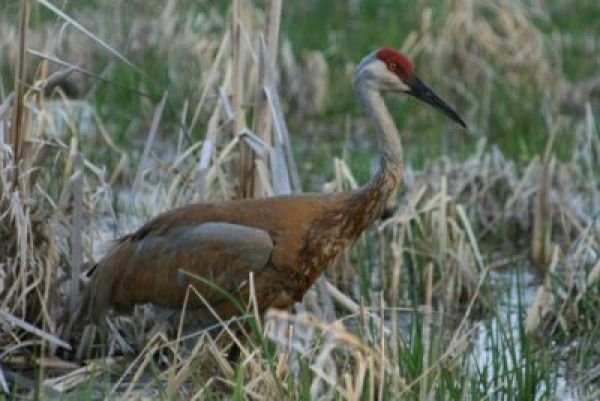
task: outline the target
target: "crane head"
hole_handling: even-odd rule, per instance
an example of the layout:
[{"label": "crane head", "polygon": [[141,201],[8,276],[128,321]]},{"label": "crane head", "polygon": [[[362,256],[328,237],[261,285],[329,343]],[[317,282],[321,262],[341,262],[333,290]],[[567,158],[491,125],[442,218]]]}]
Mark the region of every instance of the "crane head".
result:
[{"label": "crane head", "polygon": [[410,95],[434,107],[466,129],[466,125],[459,115],[444,101],[440,98],[426,85],[415,75],[413,66],[409,59],[403,54],[395,49],[387,48],[383,48],[375,51],[363,59],[356,68],[355,73],[355,80],[360,80],[373,89],[383,92],[395,92]]}]

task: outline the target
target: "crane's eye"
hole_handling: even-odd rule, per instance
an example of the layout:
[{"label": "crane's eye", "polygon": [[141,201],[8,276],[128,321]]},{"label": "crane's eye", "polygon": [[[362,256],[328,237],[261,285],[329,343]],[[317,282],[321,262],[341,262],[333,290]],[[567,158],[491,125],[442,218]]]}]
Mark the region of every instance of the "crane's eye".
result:
[{"label": "crane's eye", "polygon": [[397,66],[398,65],[394,62],[391,62],[388,66],[389,70],[392,72],[396,72]]}]

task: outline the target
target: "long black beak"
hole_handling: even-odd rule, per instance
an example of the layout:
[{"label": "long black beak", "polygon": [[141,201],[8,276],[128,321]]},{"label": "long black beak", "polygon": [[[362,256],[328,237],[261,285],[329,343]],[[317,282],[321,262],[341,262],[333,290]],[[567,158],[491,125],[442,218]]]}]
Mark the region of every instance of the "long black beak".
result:
[{"label": "long black beak", "polygon": [[413,75],[406,82],[410,88],[409,94],[425,102],[444,113],[447,116],[465,128],[467,128],[467,126],[458,114],[445,102],[440,98],[417,77]]}]

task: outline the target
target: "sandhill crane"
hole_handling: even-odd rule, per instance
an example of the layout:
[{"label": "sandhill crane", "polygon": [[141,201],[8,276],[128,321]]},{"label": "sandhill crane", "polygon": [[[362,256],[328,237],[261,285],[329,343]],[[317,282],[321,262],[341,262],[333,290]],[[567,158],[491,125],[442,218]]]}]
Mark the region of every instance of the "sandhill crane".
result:
[{"label": "sandhill crane", "polygon": [[[407,57],[394,49],[384,48],[370,53],[357,66],[354,73],[355,90],[378,133],[381,147],[381,164],[379,170],[366,185],[352,192],[325,194],[302,194],[259,199],[246,199],[223,202],[191,204],[159,215],[134,232],[121,238],[107,255],[94,267],[80,307],[71,322],[91,319],[99,323],[109,308],[114,308],[117,312],[126,311],[136,304],[150,303],[169,308],[181,308],[188,285],[193,285],[223,320],[241,313],[219,287],[242,300],[247,300],[249,293],[248,277],[251,271],[254,275],[254,285],[259,311],[264,312],[268,307],[289,308],[304,295],[328,265],[383,213],[386,204],[401,182],[403,171],[403,151],[398,131],[381,94],[391,92],[413,96],[433,106],[464,127],[464,123],[458,114],[417,78]],[[201,316],[209,315],[204,303],[196,300],[189,305]],[[181,269],[213,283],[215,287],[181,274]]]}]

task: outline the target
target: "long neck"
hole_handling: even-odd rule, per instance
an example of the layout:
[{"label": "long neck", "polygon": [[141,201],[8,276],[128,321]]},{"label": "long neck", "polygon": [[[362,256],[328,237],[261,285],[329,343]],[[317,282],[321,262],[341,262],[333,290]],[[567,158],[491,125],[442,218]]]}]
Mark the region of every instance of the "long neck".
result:
[{"label": "long neck", "polygon": [[403,170],[404,165],[403,160],[403,150],[398,130],[387,108],[380,92],[368,87],[359,81],[356,85],[356,91],[363,107],[365,109],[376,129],[379,139],[381,158],[381,163],[379,171],[371,180],[371,183],[381,175],[392,175],[399,184]]},{"label": "long neck", "polygon": [[355,83],[357,93],[377,132],[379,138],[381,159],[379,170],[366,185],[357,190],[351,200],[350,206],[356,217],[361,216],[360,222],[356,227],[360,232],[379,217],[383,211],[389,199],[394,195],[401,181],[404,165],[403,150],[399,134],[393,119],[385,104],[381,93],[369,87],[359,80]]}]

